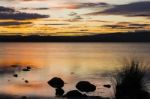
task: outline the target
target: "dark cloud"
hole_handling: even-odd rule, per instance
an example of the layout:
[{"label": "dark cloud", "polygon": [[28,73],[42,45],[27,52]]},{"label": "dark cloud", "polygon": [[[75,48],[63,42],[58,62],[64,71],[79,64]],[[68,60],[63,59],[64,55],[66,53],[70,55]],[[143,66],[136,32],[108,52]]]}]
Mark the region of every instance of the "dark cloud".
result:
[{"label": "dark cloud", "polygon": [[79,14],[75,12],[71,12],[71,13],[67,15],[72,16],[78,15]]},{"label": "dark cloud", "polygon": [[59,23],[55,24],[41,24],[44,25],[70,25],[68,24],[62,23]]},{"label": "dark cloud", "polygon": [[92,15],[105,14],[119,15],[130,16],[143,16],[144,17],[145,16],[150,17],[150,2],[148,1],[144,1],[146,2],[138,2],[122,5],[115,5],[114,7],[103,11],[91,13],[88,15]]},{"label": "dark cloud", "polygon": [[35,13],[30,13],[20,12],[15,10],[11,8],[5,7],[0,7],[0,19],[8,19],[21,20],[35,19],[42,18],[46,18],[50,17],[47,15],[43,15]]},{"label": "dark cloud", "polygon": [[72,32],[74,31],[70,32],[55,32],[57,33],[61,33],[64,34],[62,33],[66,34],[64,33],[71,34],[85,34],[85,32],[87,36],[88,35],[93,34],[93,33],[86,31],[80,31],[79,29],[79,32]]},{"label": "dark cloud", "polygon": [[51,8],[43,7],[41,8],[22,8],[19,10],[49,10]]},{"label": "dark cloud", "polygon": [[147,26],[150,26],[150,24],[139,24],[127,22],[120,22],[116,24],[107,25],[103,25],[103,27],[110,28],[111,28],[114,29],[112,28],[119,29],[142,29]]},{"label": "dark cloud", "polygon": [[76,5],[77,7],[75,8],[84,8],[97,7],[106,7],[111,5],[108,4],[103,2],[99,2],[97,3],[81,3]]},{"label": "dark cloud", "polygon": [[0,13],[0,19],[8,19],[21,20],[35,19],[42,18],[48,18],[48,15],[43,15],[37,14],[33,13],[35,14],[27,13],[17,12],[19,13]]},{"label": "dark cloud", "polygon": [[71,19],[67,21],[70,21],[68,22],[81,21],[83,19],[82,16],[75,12],[70,12],[72,13],[68,14],[69,15]]},{"label": "dark cloud", "polygon": [[12,22],[0,22],[0,26],[7,26],[18,25],[27,24],[31,24],[33,22],[20,22],[14,21]]},{"label": "dark cloud", "polygon": [[119,29],[126,29],[128,28],[122,25],[115,24],[113,25],[103,25],[103,27],[110,28],[111,28],[114,29],[112,28]]},{"label": "dark cloud", "polygon": [[0,7],[0,12],[15,12],[15,10],[14,9],[1,6]]},{"label": "dark cloud", "polygon": [[150,24],[138,24],[132,23],[128,25],[130,26],[141,27],[150,26]]},{"label": "dark cloud", "polygon": [[73,20],[77,20],[84,19],[79,15],[75,15],[77,16],[74,16]]}]

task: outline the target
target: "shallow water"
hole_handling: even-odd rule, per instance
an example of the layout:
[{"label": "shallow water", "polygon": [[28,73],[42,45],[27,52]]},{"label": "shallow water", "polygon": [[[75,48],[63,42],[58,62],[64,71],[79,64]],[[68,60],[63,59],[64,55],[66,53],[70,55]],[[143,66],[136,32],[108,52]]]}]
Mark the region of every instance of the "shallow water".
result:
[{"label": "shallow water", "polygon": [[[82,80],[88,80],[97,85],[97,89],[95,93],[89,93],[93,95],[110,96],[114,95],[113,88],[107,89],[102,88],[104,83],[108,83],[113,84],[113,78],[109,77],[101,77],[100,74],[105,72],[107,73],[119,68],[121,66],[121,62],[125,57],[129,58],[133,57],[137,57],[144,61],[148,63],[150,62],[150,43],[0,43],[0,88],[0,92],[3,93],[18,95],[27,95],[54,96],[54,90],[46,82],[55,76],[61,77],[66,82],[65,89],[67,91],[71,89],[75,89],[75,82]],[[23,66],[28,66],[32,67],[32,70],[28,72],[21,71],[22,67],[17,68],[14,72],[14,68],[8,67],[13,64],[17,64]],[[30,82],[28,84],[24,83],[24,80],[28,80]],[[18,74],[17,78],[13,77],[14,73]]]}]

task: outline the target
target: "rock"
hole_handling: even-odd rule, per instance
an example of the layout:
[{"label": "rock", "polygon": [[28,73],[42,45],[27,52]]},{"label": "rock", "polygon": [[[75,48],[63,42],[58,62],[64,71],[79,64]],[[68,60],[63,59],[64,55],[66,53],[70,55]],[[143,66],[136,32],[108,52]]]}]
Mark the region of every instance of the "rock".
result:
[{"label": "rock", "polygon": [[68,98],[66,99],[72,99],[72,98],[77,99],[81,98],[80,99],[82,98],[83,99],[83,98],[88,96],[84,95],[77,90],[73,90],[71,91],[70,91],[63,96]]},{"label": "rock", "polygon": [[17,77],[18,77],[18,74],[15,74],[12,76]]},{"label": "rock", "polygon": [[29,81],[27,80],[25,80],[25,83],[29,83]]},{"label": "rock", "polygon": [[52,79],[48,81],[48,84],[54,88],[62,88],[64,86],[64,82],[61,78],[55,77],[53,78]]},{"label": "rock", "polygon": [[11,67],[15,67],[13,68],[19,67],[19,65],[11,65]]},{"label": "rock", "polygon": [[22,99],[27,99],[27,97],[25,96],[23,96]]},{"label": "rock", "polygon": [[56,91],[55,95],[59,97],[63,96],[64,92],[64,90],[60,88],[57,88]]},{"label": "rock", "polygon": [[81,91],[84,92],[92,92],[96,90],[96,86],[87,81],[81,81],[77,83],[76,88]]},{"label": "rock", "polygon": [[111,85],[107,84],[108,85],[102,85],[107,88],[111,88]]},{"label": "rock", "polygon": [[31,69],[31,67],[27,66],[26,68],[22,69],[22,71],[30,71]]},{"label": "rock", "polygon": [[32,68],[28,66],[27,65],[27,69],[30,70]]},{"label": "rock", "polygon": [[25,68],[21,70],[24,71],[31,71]]}]

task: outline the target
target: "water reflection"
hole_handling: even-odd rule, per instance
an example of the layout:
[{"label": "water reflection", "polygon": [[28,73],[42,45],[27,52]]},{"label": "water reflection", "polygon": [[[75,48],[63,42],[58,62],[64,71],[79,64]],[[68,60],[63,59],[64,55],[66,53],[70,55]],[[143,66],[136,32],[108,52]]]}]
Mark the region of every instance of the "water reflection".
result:
[{"label": "water reflection", "polygon": [[[111,71],[119,67],[121,63],[117,62],[124,57],[136,56],[141,58],[149,62],[150,56],[150,43],[0,43],[1,48],[0,49],[0,71],[4,71],[6,72],[0,75],[0,88],[1,86],[0,93],[9,93],[18,95],[35,95],[50,96],[54,96],[55,94],[53,89],[49,88],[46,82],[51,78],[55,76],[60,77],[64,80],[67,85],[65,89],[68,90],[73,87],[75,83],[81,80],[85,79],[89,80],[99,86],[100,90],[96,90],[95,94],[100,94],[104,96],[112,95],[112,89],[106,93],[102,93],[101,90],[102,90],[101,86],[105,82],[113,83],[107,78],[99,78],[99,74],[105,71]],[[21,69],[13,70],[9,66],[13,64],[19,64]],[[32,67],[32,70],[28,72],[22,71],[22,67],[23,68],[28,65]],[[12,76],[15,73],[19,74],[17,78]],[[29,80],[29,82],[27,85],[24,81]],[[6,66],[8,69],[6,70]]]}]

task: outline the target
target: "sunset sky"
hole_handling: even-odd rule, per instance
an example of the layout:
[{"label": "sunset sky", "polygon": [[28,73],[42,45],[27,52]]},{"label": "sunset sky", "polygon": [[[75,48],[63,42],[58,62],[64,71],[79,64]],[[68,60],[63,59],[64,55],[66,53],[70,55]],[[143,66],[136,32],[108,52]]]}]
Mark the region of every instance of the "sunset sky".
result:
[{"label": "sunset sky", "polygon": [[19,34],[20,35],[53,35],[58,36],[63,35],[67,36],[68,35],[92,35],[102,33],[113,33],[118,32],[137,31],[150,30],[150,0],[0,0],[0,35],[15,35]]}]

